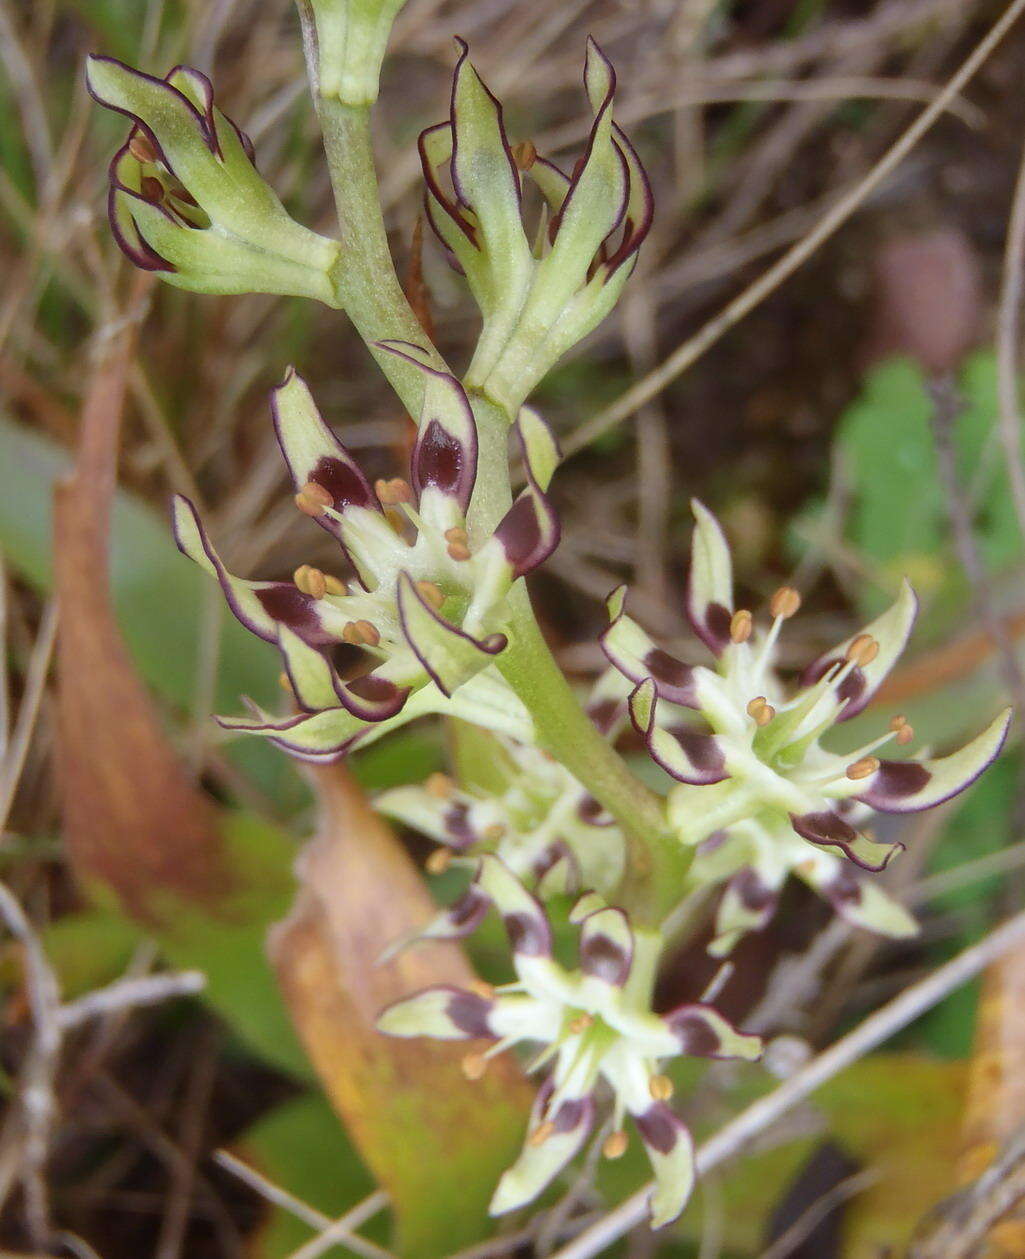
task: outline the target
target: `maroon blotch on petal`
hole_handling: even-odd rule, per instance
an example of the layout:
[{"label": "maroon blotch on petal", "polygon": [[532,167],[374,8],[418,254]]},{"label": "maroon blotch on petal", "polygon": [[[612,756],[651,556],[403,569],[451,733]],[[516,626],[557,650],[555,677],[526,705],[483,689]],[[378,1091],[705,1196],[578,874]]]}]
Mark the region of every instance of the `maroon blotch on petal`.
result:
[{"label": "maroon blotch on petal", "polygon": [[721,1040],[700,1012],[691,1008],[684,1007],[665,1016],[666,1021],[672,1031],[677,1037],[681,1047],[680,1052],[691,1056],[714,1057],[721,1051]]},{"label": "maroon blotch on petal", "polygon": [[742,905],[752,912],[762,912],[770,907],[776,899],[776,892],[765,883],[753,867],[744,867],[731,881],[731,885]]},{"label": "maroon blotch on petal", "polygon": [[456,1027],[468,1037],[476,1038],[493,1036],[488,1021],[492,1006],[491,1001],[475,993],[456,989],[451,995],[445,1011]]},{"label": "maroon blotch on petal", "polygon": [[611,698],[605,698],[590,704],[587,708],[587,714],[600,733],[607,734],[611,731],[617,720],[622,709],[622,702]]},{"label": "maroon blotch on petal", "polygon": [[464,848],[469,847],[478,842],[480,836],[469,824],[470,805],[464,801],[457,801],[448,808],[443,816],[443,824],[447,834],[457,847]]},{"label": "maroon blotch on petal", "polygon": [[631,957],[618,943],[605,934],[598,932],[591,932],[582,942],[580,953],[581,968],[584,973],[614,985],[621,986],[627,981],[631,967]]},{"label": "maroon blotch on petal", "polygon": [[645,1143],[653,1149],[664,1155],[669,1154],[675,1147],[679,1138],[679,1121],[664,1103],[654,1103],[646,1112],[634,1116],[634,1121]]},{"label": "maroon blotch on petal", "polygon": [[672,727],[667,731],[676,741],[701,776],[711,781],[725,776],[725,760],[723,754],[714,737],[685,727]]},{"label": "maroon blotch on petal", "polygon": [[656,684],[657,693],[664,699],[689,706],[695,706],[693,670],[688,666],[660,648],[653,648],[644,657],[643,664],[647,674]]},{"label": "maroon blotch on petal", "polygon": [[873,776],[872,785],[866,795],[884,799],[897,800],[915,795],[931,781],[932,773],[917,761],[906,761],[882,760],[878,772]]},{"label": "maroon blotch on petal", "polygon": [[311,596],[305,594],[292,584],[280,582],[257,588],[253,591],[269,617],[292,630],[306,642],[312,645],[325,645],[332,641],[323,631]]},{"label": "maroon blotch on petal", "polygon": [[506,915],[503,919],[513,951],[524,956],[541,956],[549,953],[550,943],[548,928],[543,916],[540,912],[536,915],[523,913]]},{"label": "maroon blotch on petal", "polygon": [[379,510],[379,503],[367,481],[355,466],[341,459],[330,456],[321,456],[309,479],[323,488],[332,495],[335,511],[343,511],[348,505]]}]

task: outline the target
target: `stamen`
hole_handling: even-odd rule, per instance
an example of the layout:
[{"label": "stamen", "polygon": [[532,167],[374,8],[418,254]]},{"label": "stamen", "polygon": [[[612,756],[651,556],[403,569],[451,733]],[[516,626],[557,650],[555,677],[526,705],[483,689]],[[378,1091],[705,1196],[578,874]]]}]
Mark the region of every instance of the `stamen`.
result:
[{"label": "stamen", "polygon": [[283,671],[278,676],[278,683],[282,690],[290,694],[294,694],[294,689],[287,673]]},{"label": "stamen", "polygon": [[335,596],[345,595],[347,591],[345,584],[338,578],[332,575],[324,574],[325,588],[327,594]]},{"label": "stamen", "polygon": [[528,1138],[528,1144],[534,1147],[544,1144],[555,1131],[555,1123],[549,1120],[546,1120],[540,1124]]},{"label": "stamen", "polygon": [[602,1150],[603,1156],[610,1160],[616,1160],[623,1156],[628,1148],[629,1140],[627,1133],[621,1129],[610,1134],[603,1143]]},{"label": "stamen", "polygon": [[326,488],[313,481],[308,481],[294,497],[295,504],[301,512],[314,518],[319,517],[324,514],[325,510],[333,505],[333,497]]},{"label": "stamen", "polygon": [[469,989],[477,995],[487,1000],[494,999],[496,992],[495,986],[481,979],[477,978],[468,985]]},{"label": "stamen", "polygon": [[846,774],[847,778],[856,781],[866,778],[877,772],[880,766],[880,760],[873,756],[865,756],[847,767]]},{"label": "stamen", "polygon": [[446,548],[448,556],[455,561],[462,562],[471,559],[471,552],[469,548],[465,543],[459,542],[450,542]]},{"label": "stamen", "polygon": [[444,536],[447,542],[457,542],[466,543],[468,536],[466,530],[459,526],[454,526],[445,531]]},{"label": "stamen", "polygon": [[668,1076],[661,1074],[650,1076],[649,1083],[649,1091],[654,1101],[665,1102],[671,1099],[675,1091],[673,1083]]},{"label": "stamen", "polygon": [[440,875],[446,872],[451,866],[453,855],[450,849],[440,848],[431,853],[425,861],[425,868],[428,873],[434,875]]},{"label": "stamen", "polygon": [[445,597],[443,592],[437,584],[429,581],[420,581],[415,584],[416,589],[424,600],[428,603],[436,610],[440,609],[444,601]]},{"label": "stamen", "polygon": [[361,619],[353,624],[363,643],[369,646],[375,647],[379,645],[381,640],[381,635],[375,626],[367,620]]},{"label": "stamen", "polygon": [[911,742],[914,737],[914,730],[903,713],[892,717],[890,724],[890,730],[894,732],[898,744],[903,746]]},{"label": "stamen", "polygon": [[855,637],[849,645],[845,654],[846,661],[853,663],[859,667],[864,668],[878,656],[880,645],[872,636],[866,633],[862,633]]},{"label": "stamen", "polygon": [[143,132],[135,132],[129,142],[129,150],[134,157],[141,162],[154,164],[157,160],[157,153],[150,139]]},{"label": "stamen", "polygon": [[783,620],[791,619],[797,612],[801,605],[801,596],[797,590],[789,586],[781,586],[773,595],[769,604],[769,609],[772,616]]},{"label": "stamen", "polygon": [[750,638],[753,631],[753,620],[752,613],[745,609],[738,609],[732,616],[729,629],[731,641],[736,644],[745,642]]},{"label": "stamen", "polygon": [[507,829],[502,823],[493,823],[486,827],[483,832],[483,838],[489,842],[497,842],[503,838],[507,833]]},{"label": "stamen", "polygon": [[753,718],[759,727],[765,727],[776,715],[776,710],[767,701],[765,696],[757,696],[748,703],[746,710],[749,716]]},{"label": "stamen", "polygon": [[296,587],[303,593],[317,600],[323,598],[327,590],[327,584],[325,576],[321,570],[309,565],[302,565],[293,573],[293,580]]},{"label": "stamen", "polygon": [[465,1077],[472,1082],[479,1081],[486,1072],[488,1063],[486,1057],[480,1053],[470,1053],[461,1058],[461,1069]]},{"label": "stamen", "polygon": [[455,791],[455,784],[449,776],[440,772],[435,772],[430,775],[426,781],[425,786],[426,791],[435,798],[443,800],[451,798]]},{"label": "stamen", "polygon": [[154,204],[160,204],[163,200],[165,192],[164,188],[160,180],[152,176],[144,176],[140,182],[140,192],[142,197],[147,201]]},{"label": "stamen", "polygon": [[592,1026],[594,1022],[594,1016],[584,1012],[574,1018],[568,1025],[569,1030],[573,1035],[578,1035],[584,1032]]},{"label": "stamen", "polygon": [[515,163],[519,170],[525,172],[531,169],[537,158],[537,151],[533,142],[529,140],[524,140],[512,146],[511,152]]},{"label": "stamen", "polygon": [[376,495],[383,506],[391,506],[413,502],[413,491],[409,484],[401,478],[393,478],[389,480],[379,478],[375,483],[374,487]]}]

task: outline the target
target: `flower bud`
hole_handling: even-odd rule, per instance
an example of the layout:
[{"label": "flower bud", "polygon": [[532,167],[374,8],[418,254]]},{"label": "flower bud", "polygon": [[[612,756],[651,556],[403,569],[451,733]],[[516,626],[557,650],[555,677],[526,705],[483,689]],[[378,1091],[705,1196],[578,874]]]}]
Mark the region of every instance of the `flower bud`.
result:
[{"label": "flower bud", "polygon": [[[476,73],[464,42],[455,72],[450,120],[427,129],[419,139],[428,219],[456,267],[464,274],[485,321],[467,381],[512,413],[557,360],[610,312],[627,280],[651,223],[652,201],[647,178],[632,146],[612,119],[615,72],[593,40],[588,41],[584,80],[594,117],[586,152],[569,177],[537,153],[532,144],[509,147],[501,105]],[[532,248],[521,217],[522,178],[533,179],[546,206],[547,228]],[[441,171],[450,164],[450,191]]]},{"label": "flower bud", "polygon": [[243,132],[215,107],[213,89],[207,77],[189,67],[177,66],[161,80],[109,58],[92,56],[87,67],[88,90],[99,103],[132,119],[132,130],[110,165],[109,217],[118,246],[137,267],[160,273],[168,283],[193,291],[223,294],[258,292],[306,296],[336,305],[329,273],[338,256],[339,244],[296,224],[254,166],[253,147]]},{"label": "flower bud", "polygon": [[378,97],[380,71],[392,25],[405,0],[300,0],[300,10],[315,53],[314,64],[320,96],[327,98],[337,98],[346,105],[359,106],[372,104]]}]

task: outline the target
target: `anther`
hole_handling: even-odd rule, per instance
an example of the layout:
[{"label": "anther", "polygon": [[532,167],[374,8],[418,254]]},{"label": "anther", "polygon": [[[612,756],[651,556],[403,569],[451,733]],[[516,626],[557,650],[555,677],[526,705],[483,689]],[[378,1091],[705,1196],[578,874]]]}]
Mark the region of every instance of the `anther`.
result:
[{"label": "anther", "polygon": [[879,643],[870,634],[864,633],[854,638],[849,645],[845,654],[848,662],[854,663],[859,667],[864,667],[871,663],[879,655]]},{"label": "anther", "polygon": [[416,589],[424,601],[431,605],[435,610],[439,610],[444,602],[444,594],[440,587],[435,583],[428,581],[420,581],[415,584]]},{"label": "anther", "polygon": [[537,151],[533,141],[525,140],[514,145],[511,150],[514,162],[520,171],[530,171],[537,158]]},{"label": "anther", "polygon": [[494,823],[487,826],[483,832],[483,838],[489,842],[497,842],[503,838],[507,832],[507,828],[502,823]]},{"label": "anther", "polygon": [[430,795],[437,799],[450,799],[455,790],[455,784],[449,776],[440,772],[434,772],[426,779],[425,788]]},{"label": "anther", "polygon": [[619,1130],[610,1134],[605,1140],[602,1146],[602,1153],[608,1160],[616,1160],[624,1155],[628,1147],[628,1137],[625,1131]]},{"label": "anther", "polygon": [[750,638],[753,630],[753,618],[751,612],[745,609],[738,609],[732,616],[729,630],[731,641],[737,644],[745,642]]},{"label": "anther", "polygon": [[157,159],[157,153],[150,139],[143,132],[135,132],[129,142],[129,149],[133,157],[141,162],[154,163]]},{"label": "anther", "polygon": [[586,1031],[593,1025],[594,1021],[593,1015],[583,1012],[575,1017],[569,1024],[569,1030],[573,1035],[578,1035]]},{"label": "anther", "polygon": [[334,501],[330,492],[324,487],[313,481],[308,481],[295,496],[294,500],[295,504],[301,512],[314,518],[323,516],[325,508],[332,506]]},{"label": "anther", "polygon": [[317,600],[323,598],[327,591],[327,584],[325,576],[322,571],[309,565],[303,565],[296,569],[293,575],[294,584],[301,592]]},{"label": "anther", "polygon": [[346,586],[340,579],[332,575],[325,574],[324,577],[326,593],[335,596],[346,595]]},{"label": "anther", "polygon": [[468,986],[471,991],[486,1000],[490,1000],[494,999],[496,990],[494,986],[486,981],[478,978],[472,981]]},{"label": "anther", "polygon": [[903,714],[898,714],[891,719],[889,726],[890,730],[896,735],[896,740],[899,745],[905,745],[911,742],[914,737],[914,729]]},{"label": "anther", "polygon": [[555,1124],[551,1121],[544,1121],[529,1135],[528,1142],[531,1146],[536,1147],[544,1144],[555,1131]]},{"label": "anther", "polygon": [[467,1079],[474,1082],[480,1080],[484,1075],[487,1069],[487,1058],[481,1053],[469,1053],[461,1059],[461,1070]]},{"label": "anther", "polygon": [[774,707],[769,704],[764,696],[757,696],[748,703],[746,710],[749,716],[753,718],[759,727],[763,727],[770,723],[777,713]]},{"label": "anther", "polygon": [[389,480],[383,479],[376,480],[374,488],[377,496],[382,505],[390,506],[413,502],[413,492],[409,484],[401,478],[393,478]]},{"label": "anther", "polygon": [[873,756],[866,756],[847,766],[846,775],[848,779],[856,781],[866,778],[877,772],[880,767],[880,760]]},{"label": "anther", "polygon": [[281,689],[290,694],[294,694],[294,689],[291,680],[286,672],[282,671],[278,676],[278,683]]},{"label": "anther", "polygon": [[446,548],[448,556],[455,561],[462,562],[471,559],[471,552],[468,546],[463,542],[450,542]]},{"label": "anther", "polygon": [[379,645],[381,638],[380,634],[376,627],[369,620],[360,620],[353,623],[355,629],[359,636],[361,641],[368,646],[375,647]]},{"label": "anther", "polygon": [[163,201],[165,190],[160,180],[152,176],[144,176],[140,182],[140,194],[147,201],[153,204],[159,204]]},{"label": "anther", "polygon": [[771,614],[774,618],[788,619],[794,616],[801,606],[801,596],[797,590],[789,586],[781,586],[772,596],[769,606]]},{"label": "anther", "polygon": [[663,1074],[652,1075],[649,1081],[649,1091],[653,1099],[660,1102],[666,1102],[672,1098],[674,1091],[674,1086],[669,1077]]},{"label": "anther", "polygon": [[466,530],[459,526],[453,526],[445,531],[444,536],[446,541],[466,544],[468,536]]},{"label": "anther", "polygon": [[450,867],[452,859],[452,851],[446,848],[439,848],[429,855],[425,863],[425,868],[428,873],[434,875],[441,875]]}]

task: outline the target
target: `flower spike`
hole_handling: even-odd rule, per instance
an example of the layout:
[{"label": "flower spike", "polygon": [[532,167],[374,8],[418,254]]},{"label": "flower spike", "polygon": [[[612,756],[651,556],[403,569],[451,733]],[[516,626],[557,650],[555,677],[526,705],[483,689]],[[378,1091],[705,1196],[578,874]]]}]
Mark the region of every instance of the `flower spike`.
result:
[{"label": "flower spike", "polygon": [[[541,1046],[534,1068],[551,1063],[550,1073],[538,1093],[522,1155],[500,1181],[490,1207],[494,1215],[520,1207],[541,1192],[579,1150],[593,1125],[596,1087],[602,1078],[613,1092],[617,1135],[604,1147],[611,1158],[622,1152],[627,1137],[618,1126],[628,1112],[651,1161],[657,1185],[651,1201],[651,1226],[660,1228],[682,1212],[694,1180],[693,1146],[685,1126],[666,1103],[672,1087],[659,1069],[661,1061],[681,1054],[754,1060],[761,1052],[761,1039],[738,1032],[708,1005],[690,1004],[660,1017],[647,1005],[652,977],[634,945],[634,933],[625,914],[589,894],[581,907],[580,970],[567,970],[551,957],[551,930],[541,907],[498,858],[483,857],[477,883],[501,910],[514,947],[513,961],[518,982],[487,997],[468,991],[434,987],[398,1002],[381,1013],[379,1027],[390,1035],[459,1038],[489,1037],[502,1049],[523,1041]],[[488,1055],[473,1064],[472,1078],[478,1078]]]},{"label": "flower spike", "polygon": [[242,131],[215,107],[212,85],[204,75],[186,66],[175,66],[163,80],[139,71],[108,57],[91,56],[86,66],[89,93],[100,104],[128,117],[133,124],[127,140],[110,165],[109,213],[115,239],[128,258],[142,269],[158,272],[169,284],[199,292],[227,294],[259,292],[313,297],[329,305],[337,305],[330,275],[341,246],[295,223],[254,166],[252,145]]}]

